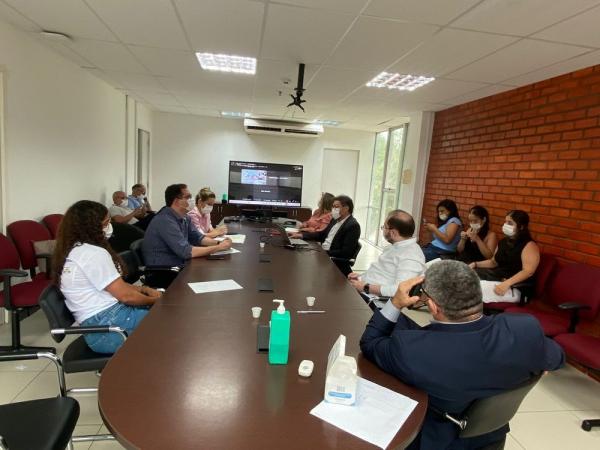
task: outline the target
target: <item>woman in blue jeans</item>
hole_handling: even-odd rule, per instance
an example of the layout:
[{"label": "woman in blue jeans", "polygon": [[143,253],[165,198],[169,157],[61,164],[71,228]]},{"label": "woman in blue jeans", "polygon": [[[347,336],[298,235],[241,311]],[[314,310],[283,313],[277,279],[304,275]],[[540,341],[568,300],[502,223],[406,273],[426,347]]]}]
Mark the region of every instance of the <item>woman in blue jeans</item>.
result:
[{"label": "woman in blue jeans", "polygon": [[[125,282],[122,278],[125,271],[125,265],[107,242],[113,232],[107,208],[100,203],[84,200],[75,203],[67,210],[59,228],[56,247],[53,257],[54,281],[64,294],[66,304],[78,323],[84,326],[110,325],[122,327],[128,335],[132,333],[148,312],[149,308],[161,294],[156,290],[143,286],[135,286]],[[84,334],[87,345],[94,351],[100,353],[114,353],[123,343],[122,337],[116,333]]]},{"label": "woman in blue jeans", "polygon": [[446,199],[439,202],[436,209],[438,214],[437,221],[437,226],[432,223],[427,223],[425,219],[423,222],[425,228],[432,233],[433,240],[428,244],[422,247],[426,262],[445,256],[452,256],[456,254],[458,244],[460,240],[460,233],[462,230],[462,223],[459,216],[457,204],[452,200]]}]

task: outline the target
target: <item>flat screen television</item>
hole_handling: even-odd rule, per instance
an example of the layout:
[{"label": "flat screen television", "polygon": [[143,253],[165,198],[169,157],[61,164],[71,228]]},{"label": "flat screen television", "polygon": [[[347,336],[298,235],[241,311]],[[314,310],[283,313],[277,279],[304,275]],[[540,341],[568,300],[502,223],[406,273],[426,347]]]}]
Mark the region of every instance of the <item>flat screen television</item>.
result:
[{"label": "flat screen television", "polygon": [[229,203],[236,204],[277,206],[300,207],[301,203],[303,171],[303,165],[294,165],[254,162],[235,161],[230,161],[229,170],[228,198]]}]

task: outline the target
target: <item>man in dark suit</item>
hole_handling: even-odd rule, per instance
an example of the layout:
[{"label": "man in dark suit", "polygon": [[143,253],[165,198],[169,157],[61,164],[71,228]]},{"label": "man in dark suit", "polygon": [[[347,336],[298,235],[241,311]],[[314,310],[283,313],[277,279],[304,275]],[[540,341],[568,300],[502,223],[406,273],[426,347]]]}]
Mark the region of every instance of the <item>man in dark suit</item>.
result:
[{"label": "man in dark suit", "polygon": [[323,230],[319,232],[308,232],[298,233],[294,236],[309,240],[315,240],[321,242],[323,248],[333,260],[346,277],[352,271],[350,266],[348,260],[354,257],[358,247],[361,230],[359,224],[352,215],[353,211],[353,202],[351,198],[343,195],[334,198],[332,209],[332,219],[327,227]]},{"label": "man in dark suit", "polygon": [[[518,386],[534,374],[560,368],[564,363],[564,353],[558,344],[545,337],[539,322],[532,316],[524,314],[484,316],[481,290],[478,275],[462,262],[447,260],[431,266],[425,274],[421,297],[409,295],[410,288],[423,281],[423,276],[401,282],[395,295],[381,311],[376,311],[366,328],[360,343],[363,354],[380,367],[405,382],[427,392],[430,406],[421,431],[409,448],[420,449],[471,449],[504,440],[508,429],[508,424],[495,431],[475,438],[459,439],[457,426],[440,416],[434,409],[459,417],[475,399],[488,397]],[[404,315],[401,310],[420,301],[425,301],[434,319],[429,325],[421,327]]]}]

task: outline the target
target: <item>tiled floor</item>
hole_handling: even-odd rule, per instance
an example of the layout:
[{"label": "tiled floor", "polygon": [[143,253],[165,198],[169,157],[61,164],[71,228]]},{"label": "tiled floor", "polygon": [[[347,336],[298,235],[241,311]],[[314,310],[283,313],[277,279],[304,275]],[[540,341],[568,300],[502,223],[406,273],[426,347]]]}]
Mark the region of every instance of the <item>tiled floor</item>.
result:
[{"label": "tiled floor", "polygon": [[[583,418],[600,418],[600,383],[594,381],[569,366],[549,374],[543,378],[525,400],[516,416],[511,422],[511,430],[506,446],[506,450],[595,450],[600,449],[600,428],[588,433],[580,429],[580,423]],[[55,368],[47,361],[25,361],[12,363],[0,363],[0,404],[27,399],[54,396],[59,392]],[[59,344],[54,343],[49,336],[47,324],[43,312],[39,311],[22,322],[22,337],[25,345],[54,345],[61,352],[73,338],[69,338]],[[75,435],[107,433],[98,411],[96,394],[83,394],[77,396],[81,409],[80,419],[75,430]],[[364,271],[379,254],[379,250],[363,242],[363,248],[354,267],[355,271]],[[94,374],[67,375],[67,387],[98,386],[98,377]],[[122,448],[116,441],[98,441],[93,443],[79,443],[75,445],[76,449],[118,449]],[[418,323],[425,324],[430,320],[427,312],[411,310],[410,314]],[[0,341],[3,345],[10,341],[10,325],[0,325]]]}]

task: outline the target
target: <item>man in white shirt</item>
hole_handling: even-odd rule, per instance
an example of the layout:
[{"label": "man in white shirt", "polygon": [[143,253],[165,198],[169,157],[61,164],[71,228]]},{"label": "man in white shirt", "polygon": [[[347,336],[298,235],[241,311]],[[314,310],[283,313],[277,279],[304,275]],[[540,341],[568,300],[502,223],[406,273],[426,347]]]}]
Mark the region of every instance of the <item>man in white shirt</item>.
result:
[{"label": "man in white shirt", "polygon": [[139,219],[143,214],[141,208],[130,209],[128,206],[128,202],[127,195],[122,191],[117,191],[113,193],[113,205],[110,206],[109,211],[111,218],[114,222],[132,225],[137,224]]},{"label": "man in white shirt", "polygon": [[353,272],[348,275],[350,282],[359,292],[376,296],[391,297],[395,294],[400,282],[421,275],[425,269],[425,258],[421,248],[417,243],[413,235],[415,231],[415,222],[411,215],[401,210],[393,210],[388,216],[382,228],[385,238],[391,245],[385,248],[377,261],[373,263],[365,273],[361,275]]}]

